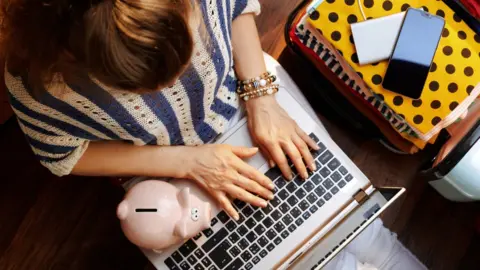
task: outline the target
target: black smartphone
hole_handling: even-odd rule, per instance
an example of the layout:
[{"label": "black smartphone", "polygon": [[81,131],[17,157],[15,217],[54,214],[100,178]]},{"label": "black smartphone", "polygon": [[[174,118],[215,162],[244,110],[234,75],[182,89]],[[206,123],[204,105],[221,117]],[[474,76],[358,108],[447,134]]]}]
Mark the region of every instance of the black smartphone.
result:
[{"label": "black smartphone", "polygon": [[409,8],[406,13],[403,23],[383,81],[383,88],[414,99],[420,98],[423,89],[436,51],[438,46],[445,23],[444,19],[419,9]]}]

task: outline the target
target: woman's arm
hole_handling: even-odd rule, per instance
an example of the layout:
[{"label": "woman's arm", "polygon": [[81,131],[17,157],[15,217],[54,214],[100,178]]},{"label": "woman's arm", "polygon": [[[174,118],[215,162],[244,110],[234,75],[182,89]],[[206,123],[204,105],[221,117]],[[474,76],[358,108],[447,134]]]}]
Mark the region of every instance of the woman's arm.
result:
[{"label": "woman's arm", "polygon": [[[248,119],[249,128],[253,138],[259,145],[263,153],[269,160],[271,166],[277,164],[286,178],[292,179],[292,172],[286,157],[288,155],[294,164],[300,175],[304,178],[308,177],[307,166],[312,172],[316,170],[315,162],[308,148],[318,149],[318,147],[312,139],[302,130],[298,126],[279,105],[273,95],[268,95],[262,97],[251,99],[246,102],[246,108]],[[266,67],[260,41],[253,14],[248,13],[239,16],[233,21],[232,28],[232,39],[233,53],[235,64],[235,69],[238,79],[243,80],[254,78],[262,74],[266,71]]]}]

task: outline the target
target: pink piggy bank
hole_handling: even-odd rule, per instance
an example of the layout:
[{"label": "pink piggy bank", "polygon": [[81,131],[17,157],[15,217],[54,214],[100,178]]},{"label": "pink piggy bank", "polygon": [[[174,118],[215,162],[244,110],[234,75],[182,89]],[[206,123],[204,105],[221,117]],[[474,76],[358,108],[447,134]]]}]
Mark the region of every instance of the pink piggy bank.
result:
[{"label": "pink piggy bank", "polygon": [[117,215],[121,222],[122,229],[127,238],[133,243],[141,248],[152,249],[157,252],[169,247],[184,240],[192,237],[210,226],[210,221],[212,216],[210,204],[202,201],[194,195],[190,193],[190,188],[185,188],[179,189],[168,182],[155,180],[147,180],[134,185],[126,194],[123,201],[117,206]]}]

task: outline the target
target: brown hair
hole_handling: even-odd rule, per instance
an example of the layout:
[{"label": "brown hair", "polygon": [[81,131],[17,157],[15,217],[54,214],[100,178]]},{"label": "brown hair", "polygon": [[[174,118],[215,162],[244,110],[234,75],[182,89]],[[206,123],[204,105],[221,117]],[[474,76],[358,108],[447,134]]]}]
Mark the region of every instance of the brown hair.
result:
[{"label": "brown hair", "polygon": [[91,74],[100,81],[109,86],[126,90],[154,90],[169,83],[179,75],[189,63],[193,49],[193,40],[189,24],[189,18],[192,12],[194,3],[189,0],[0,0],[0,51],[6,59],[9,70],[13,68],[17,72],[27,72],[30,82],[46,84],[51,81],[55,73],[61,73],[64,77],[73,71],[81,69]]}]

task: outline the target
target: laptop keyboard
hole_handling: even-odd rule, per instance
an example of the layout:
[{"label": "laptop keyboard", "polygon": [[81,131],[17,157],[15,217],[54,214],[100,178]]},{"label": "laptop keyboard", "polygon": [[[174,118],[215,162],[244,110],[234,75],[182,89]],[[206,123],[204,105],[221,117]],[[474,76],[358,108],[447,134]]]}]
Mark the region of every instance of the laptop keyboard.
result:
[{"label": "laptop keyboard", "polygon": [[332,199],[353,177],[341,163],[313,133],[309,135],[315,141],[321,150],[312,151],[317,167],[317,171],[312,173],[305,182],[297,173],[291,182],[284,179],[279,169],[275,167],[264,174],[275,183],[274,197],[266,208],[254,207],[238,200],[233,203],[240,216],[238,221],[233,220],[223,210],[210,221],[212,227],[218,223],[223,224],[215,229],[206,229],[193,238],[184,243],[180,248],[164,261],[168,268],[172,270],[182,270],[193,269],[197,270],[240,269],[250,270],[270,253],[296,230],[328,201]]}]

